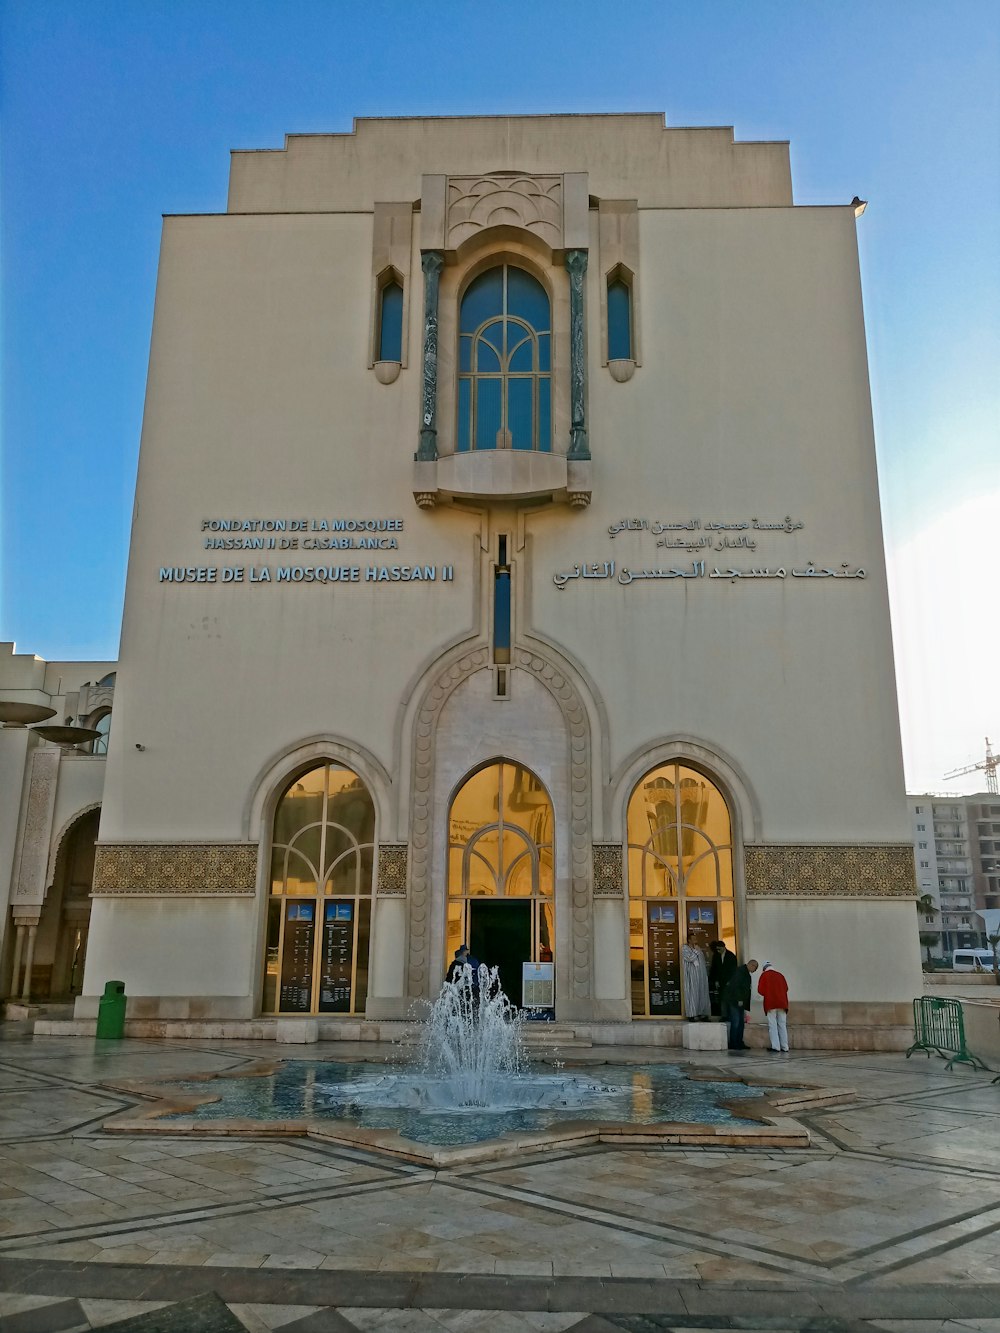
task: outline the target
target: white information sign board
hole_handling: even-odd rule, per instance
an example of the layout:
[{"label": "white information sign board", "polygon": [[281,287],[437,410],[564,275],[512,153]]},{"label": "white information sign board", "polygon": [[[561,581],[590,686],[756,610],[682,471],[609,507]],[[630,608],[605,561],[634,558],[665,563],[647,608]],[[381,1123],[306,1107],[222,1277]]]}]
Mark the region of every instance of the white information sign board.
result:
[{"label": "white information sign board", "polygon": [[550,962],[546,963],[526,963],[522,963],[522,1006],[526,1008],[550,1008],[554,1006],[554,964]]}]

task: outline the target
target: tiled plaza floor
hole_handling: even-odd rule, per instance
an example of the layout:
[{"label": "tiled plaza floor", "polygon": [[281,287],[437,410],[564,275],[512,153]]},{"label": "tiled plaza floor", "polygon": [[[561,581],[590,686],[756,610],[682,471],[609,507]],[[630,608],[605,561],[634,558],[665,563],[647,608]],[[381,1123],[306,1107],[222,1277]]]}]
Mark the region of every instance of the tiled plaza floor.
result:
[{"label": "tiled plaza floor", "polygon": [[[263,1057],[304,1055],[269,1043],[122,1041],[14,1037],[0,1042],[0,1331],[42,1333],[102,1327],[177,1333],[252,1330],[523,1333],[651,1333],[662,1330],[753,1328],[800,1333],[974,1329],[1000,1333],[1000,1087],[985,1076],[920,1056],[795,1053],[777,1062],[760,1051],[740,1059],[669,1052],[700,1068],[781,1074],[782,1081],[857,1090],[852,1102],[801,1116],[814,1140],[810,1149],[595,1147],[438,1171],[312,1140],[104,1134],[103,1119],[139,1103],[102,1083],[240,1068]],[[310,1047],[309,1057],[358,1058],[359,1048]]]}]

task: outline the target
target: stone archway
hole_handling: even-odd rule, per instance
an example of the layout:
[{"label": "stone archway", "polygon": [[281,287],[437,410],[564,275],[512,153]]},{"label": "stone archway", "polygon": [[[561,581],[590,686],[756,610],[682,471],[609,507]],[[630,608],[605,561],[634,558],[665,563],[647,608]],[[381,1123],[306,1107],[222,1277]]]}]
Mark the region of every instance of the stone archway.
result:
[{"label": "stone archway", "polygon": [[82,992],[84,968],[90,919],[95,853],[100,817],[99,805],[79,814],[61,833],[54,853],[50,880],[39,918],[30,963],[30,976],[23,979],[21,993],[35,1000],[69,1000]]},{"label": "stone archway", "polygon": [[[516,652],[512,697],[503,703],[503,742],[495,749],[540,774],[552,796],[560,826],[556,843],[557,893],[567,910],[556,918],[568,921],[562,965],[557,962],[557,1008],[568,1017],[588,1017],[593,982],[592,817],[592,743],[589,713],[569,673],[551,655],[522,649]],[[413,718],[413,732],[408,909],[407,993],[412,999],[428,997],[443,963],[443,895],[437,892],[443,869],[442,841],[445,835],[450,783],[494,753],[479,753],[459,734],[467,731],[488,748],[488,728],[477,725],[494,707],[488,649],[479,647],[456,653],[442,663],[426,685]],[[460,697],[462,718],[476,717],[476,725],[444,727],[444,744],[439,744],[443,718]],[[548,764],[536,753],[537,738],[543,731],[549,738]]]}]

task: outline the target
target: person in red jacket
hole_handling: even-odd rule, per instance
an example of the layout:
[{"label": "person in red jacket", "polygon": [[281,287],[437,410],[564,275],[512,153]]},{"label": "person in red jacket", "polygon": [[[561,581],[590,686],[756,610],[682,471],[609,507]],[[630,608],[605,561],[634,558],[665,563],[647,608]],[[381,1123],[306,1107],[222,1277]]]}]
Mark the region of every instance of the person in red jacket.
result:
[{"label": "person in red jacket", "polygon": [[786,977],[769,962],[764,962],[758,983],[757,990],[762,999],[764,1011],[767,1019],[770,1042],[770,1050],[775,1053],[789,1051],[787,1030],[788,988]]}]

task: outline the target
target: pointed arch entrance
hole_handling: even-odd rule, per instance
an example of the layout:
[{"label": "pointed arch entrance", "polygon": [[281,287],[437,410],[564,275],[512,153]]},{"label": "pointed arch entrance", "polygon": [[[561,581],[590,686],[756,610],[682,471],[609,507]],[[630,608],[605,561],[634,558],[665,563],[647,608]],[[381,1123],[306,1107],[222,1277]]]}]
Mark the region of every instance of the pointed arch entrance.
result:
[{"label": "pointed arch entrance", "polygon": [[[24,999],[66,1001],[81,994],[90,920],[96,844],[101,811],[99,806],[78,814],[60,836],[52,867],[51,881],[41,908],[33,947],[29,945],[22,991]],[[15,975],[12,985],[16,991],[19,978]]]},{"label": "pointed arch entrance", "polygon": [[554,807],[542,782],[523,765],[499,759],[479,769],[465,779],[453,797],[449,812],[447,946],[449,957],[464,942],[481,963],[499,967],[502,987],[515,1004],[522,1003],[521,968],[523,963],[554,963],[555,931]]}]

